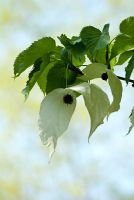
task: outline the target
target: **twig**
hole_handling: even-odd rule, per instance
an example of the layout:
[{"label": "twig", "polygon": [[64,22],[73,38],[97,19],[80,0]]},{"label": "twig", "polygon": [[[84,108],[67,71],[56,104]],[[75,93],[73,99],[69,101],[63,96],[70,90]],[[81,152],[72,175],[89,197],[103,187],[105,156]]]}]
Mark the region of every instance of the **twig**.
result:
[{"label": "twig", "polygon": [[[117,77],[121,80],[122,80],[126,81],[127,80],[123,77],[117,75]],[[134,84],[134,80],[130,79],[127,81],[130,82]],[[80,65],[83,66],[89,66],[87,65]]]},{"label": "twig", "polygon": [[[126,80],[124,77],[119,76],[116,76],[121,80],[127,81]],[[134,80],[130,79],[129,78],[128,82],[134,83]]]}]

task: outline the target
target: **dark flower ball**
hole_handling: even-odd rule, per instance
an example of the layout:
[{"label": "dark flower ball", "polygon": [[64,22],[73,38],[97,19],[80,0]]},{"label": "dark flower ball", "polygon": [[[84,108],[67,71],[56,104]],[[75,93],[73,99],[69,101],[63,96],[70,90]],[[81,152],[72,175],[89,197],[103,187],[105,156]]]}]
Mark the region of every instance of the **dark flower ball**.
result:
[{"label": "dark flower ball", "polygon": [[102,80],[103,80],[107,81],[108,77],[107,73],[103,73],[101,76]]},{"label": "dark flower ball", "polygon": [[73,98],[70,94],[66,94],[63,98],[64,103],[67,104],[72,104],[73,102]]}]

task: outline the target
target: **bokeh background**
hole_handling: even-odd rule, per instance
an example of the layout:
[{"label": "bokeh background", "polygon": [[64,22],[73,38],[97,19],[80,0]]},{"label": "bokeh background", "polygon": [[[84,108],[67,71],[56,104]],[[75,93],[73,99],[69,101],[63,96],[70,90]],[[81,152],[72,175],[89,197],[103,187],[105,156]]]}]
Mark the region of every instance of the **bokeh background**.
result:
[{"label": "bokeh background", "polygon": [[[60,200],[130,200],[134,200],[134,129],[129,136],[125,136],[128,130],[130,124],[128,118],[134,103],[134,89],[130,86],[126,87],[126,83],[123,83],[124,91],[120,111],[111,115],[108,122],[98,128],[88,144],[87,140],[90,124],[90,120],[82,99],[78,100],[77,106],[69,127],[63,136],[59,140],[56,152],[51,162],[48,165],[48,153],[46,148],[42,144],[39,137],[39,132],[37,123],[40,104],[44,96],[36,86],[31,93],[28,100],[24,103],[24,98],[21,92],[25,85],[27,73],[25,73],[14,81],[13,76],[13,64],[17,55],[34,41],[44,36],[51,36],[56,39],[61,33],[65,33],[69,36],[78,35],[83,26],[92,25],[101,29],[105,23],[111,23],[110,32],[112,37],[118,33],[118,24],[125,18],[134,14],[134,5],[133,0],[76,0],[16,0],[0,0],[0,200]],[[123,74],[120,66],[116,66],[116,70],[117,74]]]}]

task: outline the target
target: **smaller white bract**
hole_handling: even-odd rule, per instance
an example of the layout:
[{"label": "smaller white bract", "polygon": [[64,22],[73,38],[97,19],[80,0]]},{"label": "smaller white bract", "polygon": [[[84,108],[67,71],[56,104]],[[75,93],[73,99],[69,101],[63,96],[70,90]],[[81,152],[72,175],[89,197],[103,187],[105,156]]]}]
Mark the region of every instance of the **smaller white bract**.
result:
[{"label": "smaller white bract", "polygon": [[71,87],[71,89],[77,92],[82,95],[83,95],[84,100],[85,104],[86,107],[90,116],[90,128],[88,140],[98,126],[102,124],[104,119],[108,114],[110,106],[110,103],[107,94],[100,88],[96,85],[94,84],[90,84],[85,82],[81,84],[73,87]]}]

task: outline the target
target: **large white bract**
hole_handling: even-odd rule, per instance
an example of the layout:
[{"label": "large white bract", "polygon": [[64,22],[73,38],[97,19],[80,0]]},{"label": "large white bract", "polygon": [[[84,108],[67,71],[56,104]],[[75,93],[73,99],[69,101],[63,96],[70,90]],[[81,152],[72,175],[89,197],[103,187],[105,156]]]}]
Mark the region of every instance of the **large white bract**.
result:
[{"label": "large white bract", "polygon": [[[57,142],[58,137],[61,136],[68,127],[70,121],[73,113],[75,109],[76,105],[76,97],[75,92],[74,92],[70,89],[66,89],[58,88],[60,89],[56,89],[49,93],[44,99],[41,104],[39,116],[39,121],[40,135],[42,142],[48,146],[49,147],[49,151],[50,157],[51,157],[55,149]],[[73,101],[69,103],[65,103],[65,96],[67,96],[67,95],[72,97],[73,99],[72,98]]]}]

